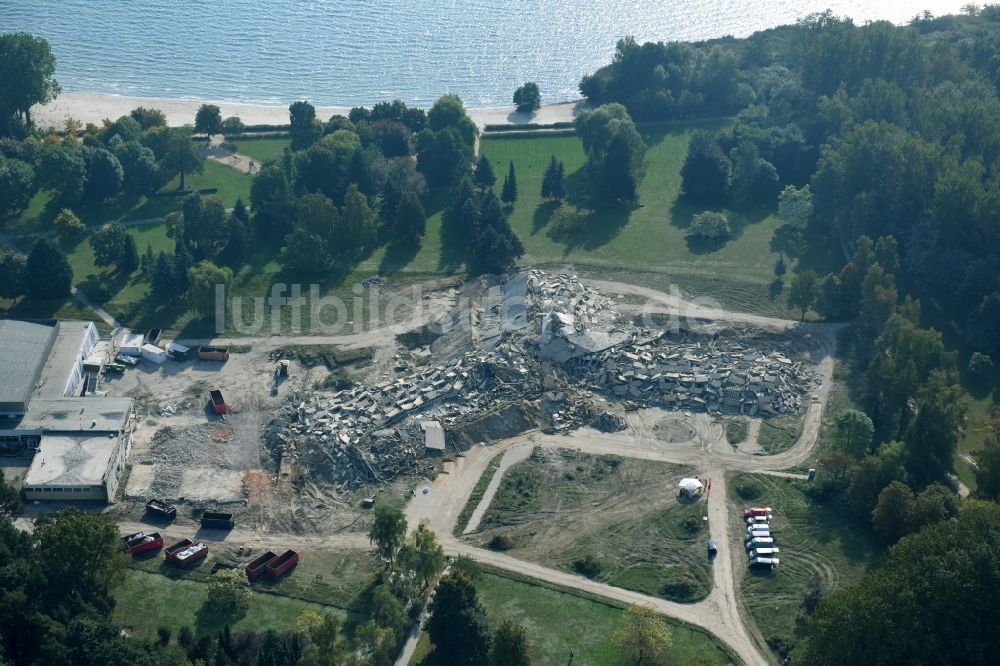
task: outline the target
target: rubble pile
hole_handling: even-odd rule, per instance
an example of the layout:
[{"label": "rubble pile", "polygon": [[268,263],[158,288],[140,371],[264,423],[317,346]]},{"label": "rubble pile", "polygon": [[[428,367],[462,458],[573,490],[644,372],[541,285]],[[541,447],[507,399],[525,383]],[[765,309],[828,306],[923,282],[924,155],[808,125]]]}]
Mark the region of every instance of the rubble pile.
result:
[{"label": "rubble pile", "polygon": [[570,376],[602,392],[608,392],[619,398],[636,400],[643,403],[694,411],[720,412],[753,416],[766,416],[798,412],[802,397],[813,381],[813,373],[803,362],[795,361],[776,349],[762,349],[758,346],[725,338],[706,339],[701,335],[691,335],[678,340],[662,337],[655,341],[603,352],[571,361]]},{"label": "rubble pile", "polygon": [[[470,326],[464,347],[445,356],[432,350],[440,333],[421,329],[399,337],[402,349],[394,365],[395,376],[373,385],[359,385],[338,392],[320,390],[295,396],[269,430],[268,444],[278,459],[285,455],[300,461],[319,476],[344,488],[389,480],[402,473],[433,474],[433,453],[419,424],[431,420],[442,425],[452,450],[477,440],[460,432],[532,402],[537,425],[551,432],[568,432],[585,424],[609,433],[627,425],[613,407],[654,405],[666,408],[765,416],[797,412],[813,378],[811,365],[794,359],[789,342],[736,331],[720,336],[718,327],[669,335],[648,329],[619,314],[613,300],[582,284],[576,276],[534,270],[521,273],[504,282],[481,282],[479,297],[466,313]],[[456,310],[455,323],[463,316]]]}]

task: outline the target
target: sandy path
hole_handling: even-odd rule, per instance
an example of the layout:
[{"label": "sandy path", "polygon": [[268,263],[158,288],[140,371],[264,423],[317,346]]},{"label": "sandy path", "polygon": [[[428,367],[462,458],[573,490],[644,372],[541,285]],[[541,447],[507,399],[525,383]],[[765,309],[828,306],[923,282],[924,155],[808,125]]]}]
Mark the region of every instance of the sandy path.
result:
[{"label": "sandy path", "polygon": [[487,487],[482,498],[471,516],[467,525],[463,530],[463,534],[474,532],[478,527],[484,515],[500,486],[503,476],[511,466],[528,458],[532,451],[533,447],[530,442],[507,449],[502,458],[496,472]]},{"label": "sandy path", "polygon": [[[289,123],[288,105],[271,105],[207,101],[203,100],[131,97],[100,93],[64,92],[49,104],[32,107],[32,118],[38,127],[63,129],[68,118],[98,125],[106,118],[112,120],[128,114],[133,109],[140,106],[159,109],[165,113],[169,126],[193,124],[198,107],[206,103],[219,105],[223,117],[238,116],[246,125],[280,125]],[[517,113],[513,106],[488,109],[468,109],[468,114],[480,128],[488,124],[506,124],[517,125],[529,123],[547,124],[572,121],[583,102],[569,102],[545,105],[533,114]],[[325,120],[334,115],[348,115],[350,107],[320,106],[315,108],[319,119]]]}]

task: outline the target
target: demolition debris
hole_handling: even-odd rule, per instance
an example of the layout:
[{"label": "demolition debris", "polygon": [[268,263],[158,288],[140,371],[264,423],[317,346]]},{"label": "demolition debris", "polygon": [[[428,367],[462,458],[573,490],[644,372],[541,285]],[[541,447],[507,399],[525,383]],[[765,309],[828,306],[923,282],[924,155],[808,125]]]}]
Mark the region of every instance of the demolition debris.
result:
[{"label": "demolition debris", "polygon": [[[434,475],[435,457],[483,440],[466,432],[497,420],[513,420],[512,430],[540,427],[553,432],[567,432],[586,424],[603,431],[622,430],[626,422],[613,411],[650,405],[670,409],[766,417],[797,412],[817,381],[811,363],[803,358],[792,336],[701,322],[679,332],[666,332],[633,320],[617,311],[613,300],[582,284],[574,274],[552,274],[532,269],[502,282],[481,280],[477,296],[454,314],[444,331],[449,339],[466,341],[464,351],[436,354],[440,333],[412,331],[394,362],[395,377],[372,385],[357,385],[347,390],[295,394],[268,428],[267,443],[279,465],[292,462],[346,491],[365,483],[386,482],[401,474]],[[471,334],[459,336],[452,330],[464,324]]]}]

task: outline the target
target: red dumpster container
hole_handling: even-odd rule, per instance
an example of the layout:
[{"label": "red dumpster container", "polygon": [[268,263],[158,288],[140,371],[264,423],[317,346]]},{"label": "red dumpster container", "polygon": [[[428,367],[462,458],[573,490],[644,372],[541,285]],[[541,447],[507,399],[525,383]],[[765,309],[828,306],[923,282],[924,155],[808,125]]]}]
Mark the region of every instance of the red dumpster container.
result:
[{"label": "red dumpster container", "polygon": [[151,533],[146,533],[141,531],[129,535],[122,538],[124,551],[133,555],[160,548],[164,545],[163,537],[157,532]]},{"label": "red dumpster container", "polygon": [[228,348],[221,347],[201,346],[198,351],[198,358],[202,360],[208,360],[226,362],[229,358],[229,353]]},{"label": "red dumpster container", "polygon": [[266,568],[268,564],[278,556],[273,551],[267,551],[257,557],[246,565],[245,569],[248,580],[255,580],[266,573]]},{"label": "red dumpster container", "polygon": [[227,406],[224,400],[221,390],[214,389],[210,391],[210,397],[212,404],[214,413],[221,415],[227,413]]},{"label": "red dumpster container", "polygon": [[165,559],[171,562],[176,561],[177,555],[181,552],[193,545],[193,541],[186,538],[165,549]]},{"label": "red dumpster container", "polygon": [[195,562],[206,557],[208,553],[208,548],[204,543],[198,542],[178,552],[174,558],[175,562],[182,566],[190,566]]},{"label": "red dumpster container", "polygon": [[268,575],[275,578],[279,577],[288,571],[297,564],[299,560],[299,556],[297,552],[292,550],[287,550],[279,556],[271,560],[266,566]]}]

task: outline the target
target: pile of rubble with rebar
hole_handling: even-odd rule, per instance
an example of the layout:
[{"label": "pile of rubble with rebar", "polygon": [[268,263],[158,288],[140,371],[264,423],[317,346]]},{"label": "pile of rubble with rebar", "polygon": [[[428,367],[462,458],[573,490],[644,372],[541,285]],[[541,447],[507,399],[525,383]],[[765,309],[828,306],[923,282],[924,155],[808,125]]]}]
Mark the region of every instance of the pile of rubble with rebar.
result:
[{"label": "pile of rubble with rebar", "polygon": [[664,333],[618,313],[614,300],[585,285],[573,274],[549,274],[535,269],[483,287],[480,297],[464,315],[471,330],[469,349],[445,363],[434,364],[433,344],[399,356],[394,379],[335,392],[319,390],[294,395],[267,432],[268,444],[276,458],[291,456],[318,476],[345,489],[389,480],[401,474],[433,475],[437,464],[424,431],[428,421],[444,429],[449,450],[462,448],[456,434],[465,427],[518,405],[534,404],[533,414],[544,415],[544,421],[529,426],[565,433],[586,424],[603,430],[620,430],[625,423],[605,409],[612,403],[765,417],[797,412],[814,379],[810,362],[796,359],[790,345],[779,336],[720,335],[717,327]]}]

